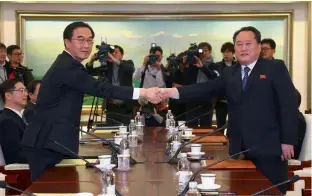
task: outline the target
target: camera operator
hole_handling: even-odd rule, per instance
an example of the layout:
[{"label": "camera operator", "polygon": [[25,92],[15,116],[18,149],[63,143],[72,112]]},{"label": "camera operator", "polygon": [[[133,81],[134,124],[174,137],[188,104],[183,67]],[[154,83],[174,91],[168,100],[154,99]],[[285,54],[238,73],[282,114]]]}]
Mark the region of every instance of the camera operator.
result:
[{"label": "camera operator", "polygon": [[[107,75],[107,79],[109,83],[118,86],[127,86],[132,87],[132,75],[134,71],[134,64],[132,60],[123,60],[124,51],[122,47],[118,45],[114,45],[114,50],[112,53],[108,53],[109,58],[107,61],[107,68],[108,66]],[[111,119],[119,121],[125,124],[128,124],[132,115],[133,106],[135,102],[131,100],[126,101],[113,99],[115,100],[106,100],[107,120],[108,124],[114,124]],[[93,68],[93,64],[96,58],[96,53],[87,64],[86,66],[89,71]],[[116,112],[118,114],[112,114]],[[130,116],[128,118],[124,116]]]},{"label": "camera operator", "polygon": [[145,125],[150,127],[161,126],[165,126],[166,105],[165,101],[158,104],[153,104],[149,103],[147,99],[143,97],[140,97],[138,101],[139,105],[140,105],[139,110],[140,111],[145,122]]},{"label": "camera operator", "polygon": [[[213,58],[211,54],[212,48],[210,44],[206,42],[203,42],[198,45],[198,49],[202,52],[198,56],[194,56],[197,62],[192,65],[189,65],[189,67],[185,69],[185,74],[189,76],[188,82],[184,83],[188,85],[196,83],[204,83],[210,80],[214,80],[219,76],[214,72],[218,70],[213,60]],[[200,114],[209,112],[212,108],[212,99],[204,101],[196,102],[186,105],[186,111],[191,110],[201,105],[202,107],[190,113],[186,114],[186,120],[192,119],[196,117]],[[190,122],[188,125],[195,126],[203,126],[210,127],[212,124],[212,111],[210,115],[206,115],[195,121]],[[200,60],[203,63],[199,63]]]},{"label": "camera operator", "polygon": [[[167,87],[171,88],[172,87],[177,87],[185,85],[186,82],[185,82],[188,78],[188,76],[184,74],[184,72],[186,64],[186,51],[184,51],[177,55],[176,59],[177,59],[175,63],[179,65],[173,69],[177,70],[173,70],[170,66],[170,62],[166,63],[166,67],[168,75],[168,82],[169,80]],[[169,107],[174,115],[174,116],[178,116],[183,113],[185,113],[186,107],[186,105],[182,103],[179,103],[179,100],[174,99],[170,99],[169,102]],[[179,116],[179,120],[185,120],[185,115]]]},{"label": "camera operator", "polygon": [[7,54],[9,61],[6,65],[5,65],[8,78],[9,79],[16,78],[23,82],[26,87],[34,78],[31,72],[32,70],[29,69],[21,64],[23,60],[23,55],[21,48],[17,45],[11,45],[7,47]]}]

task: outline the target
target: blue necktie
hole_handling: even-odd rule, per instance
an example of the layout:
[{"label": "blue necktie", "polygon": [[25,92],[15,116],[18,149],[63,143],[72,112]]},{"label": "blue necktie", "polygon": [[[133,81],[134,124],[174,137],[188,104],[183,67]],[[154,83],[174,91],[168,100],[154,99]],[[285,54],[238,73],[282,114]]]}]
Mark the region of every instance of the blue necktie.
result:
[{"label": "blue necktie", "polygon": [[248,78],[248,74],[250,70],[250,68],[249,67],[245,67],[244,70],[244,76],[242,81],[242,85],[243,89],[243,91],[247,83]]}]

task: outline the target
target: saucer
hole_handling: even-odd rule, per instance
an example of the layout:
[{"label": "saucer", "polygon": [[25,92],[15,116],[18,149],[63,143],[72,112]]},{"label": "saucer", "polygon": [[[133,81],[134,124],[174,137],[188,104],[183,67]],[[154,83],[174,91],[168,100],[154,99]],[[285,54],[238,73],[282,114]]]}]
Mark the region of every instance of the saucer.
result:
[{"label": "saucer", "polygon": [[[104,164],[100,165],[102,164],[97,164],[94,166],[98,168],[102,171],[105,171],[106,169],[106,165],[102,165]],[[110,164],[112,167],[113,168],[117,166],[116,164]]]},{"label": "saucer", "polygon": [[196,136],[197,135],[181,135],[182,138],[188,138]]},{"label": "saucer", "polygon": [[205,152],[187,152],[187,155],[190,156],[201,156],[205,154]]},{"label": "saucer", "polygon": [[198,184],[197,187],[199,190],[204,191],[215,190],[220,188],[221,186],[222,185],[215,184],[209,187],[204,187],[204,185],[202,184]]}]

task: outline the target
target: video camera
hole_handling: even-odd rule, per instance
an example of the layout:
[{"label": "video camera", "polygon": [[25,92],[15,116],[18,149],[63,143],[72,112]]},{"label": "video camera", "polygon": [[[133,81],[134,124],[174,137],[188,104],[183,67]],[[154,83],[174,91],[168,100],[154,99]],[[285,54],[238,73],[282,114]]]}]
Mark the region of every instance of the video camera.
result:
[{"label": "video camera", "polygon": [[193,57],[195,56],[199,58],[201,56],[199,55],[203,53],[203,50],[198,48],[197,44],[195,43],[191,44],[190,45],[190,46],[188,50],[186,51],[187,57],[186,62],[187,64],[192,65],[196,64],[196,59]]},{"label": "video camera", "polygon": [[175,56],[175,54],[172,54],[166,59],[168,63],[168,70],[171,72],[175,72],[179,69],[179,65],[183,62],[183,58],[182,57],[178,55],[179,56]]},{"label": "video camera", "polygon": [[114,52],[114,46],[106,43],[103,41],[102,40],[101,45],[96,45],[96,48],[98,51],[95,57],[95,60],[99,60],[101,67],[106,67],[107,65],[107,61],[109,58],[108,54]]}]

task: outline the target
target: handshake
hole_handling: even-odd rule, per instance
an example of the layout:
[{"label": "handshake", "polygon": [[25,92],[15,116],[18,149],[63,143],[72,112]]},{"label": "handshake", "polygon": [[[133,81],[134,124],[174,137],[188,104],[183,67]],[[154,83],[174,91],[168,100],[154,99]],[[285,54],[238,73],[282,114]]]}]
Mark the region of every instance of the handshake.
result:
[{"label": "handshake", "polygon": [[179,98],[175,95],[178,95],[178,93],[177,89],[173,88],[164,88],[155,87],[146,89],[141,88],[140,91],[140,96],[147,98],[149,101],[150,102],[154,104],[157,104],[161,102],[170,97],[175,98]]}]

